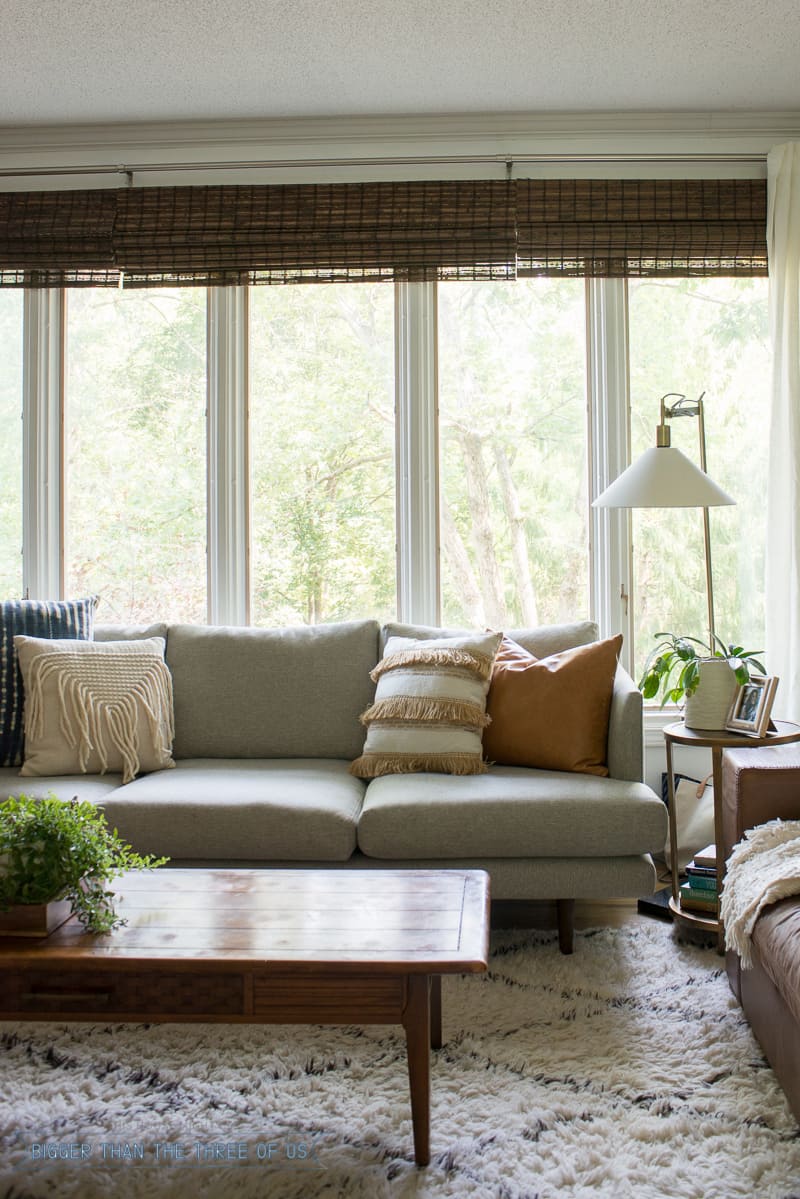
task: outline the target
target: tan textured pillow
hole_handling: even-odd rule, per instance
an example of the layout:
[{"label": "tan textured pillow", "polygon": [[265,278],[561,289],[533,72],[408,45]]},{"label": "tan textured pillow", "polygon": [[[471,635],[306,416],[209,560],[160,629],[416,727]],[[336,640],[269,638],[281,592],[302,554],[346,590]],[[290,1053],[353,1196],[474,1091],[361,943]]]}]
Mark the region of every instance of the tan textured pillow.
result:
[{"label": "tan textured pillow", "polygon": [[489,633],[462,637],[418,640],[391,636],[387,642],[383,658],[370,676],[377,684],[375,701],[360,718],[369,727],[362,755],[351,764],[350,771],[359,778],[370,778],[392,773],[433,772],[474,775],[487,770],[482,756],[482,732],[486,724],[486,698],[493,661],[502,635]]},{"label": "tan textured pillow", "polygon": [[25,688],[25,756],[20,775],[35,776],[122,771],[123,782],[130,782],[137,773],[174,767],[171,750],[174,731],[171,675],[164,661],[164,638],[103,643],[17,636],[14,641]]},{"label": "tan textured pillow", "polygon": [[538,659],[509,638],[504,638],[495,662],[487,702],[487,712],[492,721],[482,738],[486,760],[500,764],[585,773],[608,776],[606,760],[609,715],[615,674],[623,637],[616,637]]}]

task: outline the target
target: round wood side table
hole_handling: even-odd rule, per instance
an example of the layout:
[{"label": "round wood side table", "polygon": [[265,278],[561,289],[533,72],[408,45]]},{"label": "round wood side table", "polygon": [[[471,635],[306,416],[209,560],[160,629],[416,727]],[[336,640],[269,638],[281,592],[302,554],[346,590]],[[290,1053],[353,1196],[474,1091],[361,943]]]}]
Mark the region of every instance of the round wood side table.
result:
[{"label": "round wood side table", "polygon": [[800,725],[785,721],[772,721],[773,727],[761,738],[726,731],[696,730],[686,727],[682,720],[665,726],[663,732],[665,740],[668,790],[672,893],[669,904],[673,916],[689,926],[707,931],[717,936],[718,949],[722,950],[724,944],[722,924],[718,916],[706,915],[681,909],[680,901],[678,863],[675,848],[677,842],[677,818],[676,814],[673,759],[673,745],[711,748],[712,754],[713,790],[717,882],[717,894],[721,894],[725,865],[722,853],[722,751],[726,748],[749,748],[790,743],[800,741]]}]

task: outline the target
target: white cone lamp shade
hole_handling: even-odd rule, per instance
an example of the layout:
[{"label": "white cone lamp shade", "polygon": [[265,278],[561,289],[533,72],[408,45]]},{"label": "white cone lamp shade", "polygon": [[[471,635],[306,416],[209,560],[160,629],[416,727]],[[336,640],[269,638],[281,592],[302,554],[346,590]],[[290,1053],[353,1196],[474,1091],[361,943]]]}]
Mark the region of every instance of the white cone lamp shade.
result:
[{"label": "white cone lamp shade", "polygon": [[668,446],[649,448],[594,500],[593,507],[604,508],[644,508],[705,507],[731,505],[737,502],[679,450]]}]

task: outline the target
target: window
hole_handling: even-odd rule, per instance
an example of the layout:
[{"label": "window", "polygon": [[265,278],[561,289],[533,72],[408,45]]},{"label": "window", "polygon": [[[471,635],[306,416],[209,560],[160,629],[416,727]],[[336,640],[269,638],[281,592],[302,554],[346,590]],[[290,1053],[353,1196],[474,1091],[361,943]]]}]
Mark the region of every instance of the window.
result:
[{"label": "window", "polygon": [[583,281],[535,279],[510,283],[446,283],[439,287],[439,348],[441,480],[442,612],[444,624],[499,628],[554,623],[588,617],[589,604],[586,394],[585,363],[585,287]]},{"label": "window", "polygon": [[109,624],[158,620],[203,622],[206,618],[206,463],[205,418],[206,351],[205,290],[188,289],[123,291],[112,289],[75,289],[67,292],[66,448],[66,587],[68,595],[99,593],[98,619]]},{"label": "window", "polygon": [[[736,501],[736,506],[710,509],[716,630],[725,641],[737,640],[750,649],[764,649],[764,570],[770,359],[766,279],[691,279],[629,281],[632,458],[653,445],[661,395],[669,391],[684,393],[692,400],[704,392],[708,472]],[[701,510],[678,509],[634,511],[634,599],[636,672],[640,672],[657,632],[664,630],[707,636],[707,618]],[[670,421],[672,444],[699,464],[698,421],[689,419]]]},{"label": "window", "polygon": [[23,295],[21,291],[0,291],[0,428],[3,432],[0,442],[0,594],[9,598],[21,597],[22,591],[22,430]]},{"label": "window", "polygon": [[396,610],[394,441],[393,288],[386,285],[331,284],[322,286],[254,288],[251,293],[250,378],[251,543],[252,619],[259,624],[315,623],[366,617],[393,619]]},{"label": "window", "polygon": [[[512,282],[360,283],[250,288],[247,338],[229,338],[208,320],[204,289],[67,289],[65,420],[65,590],[70,594],[100,593],[100,621],[207,620],[209,576],[213,611],[223,619],[274,625],[396,616],[399,561],[404,618],[436,621],[435,579],[440,579],[443,624],[514,627],[579,619],[600,611],[604,635],[622,626],[620,580],[634,585],[635,673],[661,628],[701,634],[705,625],[702,523],[697,510],[634,511],[632,573],[628,543],[610,546],[624,520],[589,546],[589,464],[612,459],[630,417],[632,458],[653,444],[660,395],[671,390],[706,395],[709,471],[737,500],[737,507],[711,512],[718,632],[760,650],[763,644],[763,564],[769,359],[765,279],[630,280],[532,279]],[[21,590],[22,492],[49,486],[24,459],[18,419],[22,404],[22,292],[0,292],[0,403],[3,407],[0,561],[6,595]],[[249,381],[249,421],[206,398],[208,345],[223,394],[229,374]],[[206,407],[211,406],[216,443],[240,447],[209,493],[214,510],[208,513]],[[586,373],[587,315],[594,340],[601,339],[615,371]],[[697,460],[697,421],[672,422],[673,442]],[[206,570],[207,526],[229,551],[224,570]],[[36,551],[57,565],[63,547],[49,524]],[[624,389],[626,303],[630,343],[631,411],[616,401]],[[425,432],[425,460],[401,424],[412,412]],[[242,485],[248,504],[231,505],[222,520],[220,494]],[[587,419],[590,403],[603,436],[590,446]],[[408,600],[407,576],[431,582]],[[439,540],[433,523],[417,517],[439,512]]]}]

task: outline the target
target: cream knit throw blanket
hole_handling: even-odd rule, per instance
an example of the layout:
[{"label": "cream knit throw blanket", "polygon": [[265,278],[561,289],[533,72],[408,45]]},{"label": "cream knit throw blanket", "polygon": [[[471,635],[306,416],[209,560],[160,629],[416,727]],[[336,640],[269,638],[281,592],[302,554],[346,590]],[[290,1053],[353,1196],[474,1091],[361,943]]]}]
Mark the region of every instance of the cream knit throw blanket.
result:
[{"label": "cream knit throw blanket", "polygon": [[721,902],[720,915],[724,924],[726,947],[738,953],[744,968],[752,966],[751,945],[752,930],[762,909],[778,900],[800,893],[800,820],[784,821],[776,819],[746,832],[743,840],[734,849],[728,862]]}]

